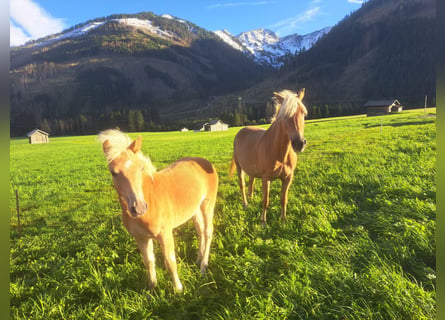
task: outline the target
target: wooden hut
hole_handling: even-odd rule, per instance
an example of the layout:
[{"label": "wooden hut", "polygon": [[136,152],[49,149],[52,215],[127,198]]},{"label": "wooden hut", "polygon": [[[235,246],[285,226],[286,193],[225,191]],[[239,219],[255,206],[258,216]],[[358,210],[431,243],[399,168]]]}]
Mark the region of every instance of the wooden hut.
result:
[{"label": "wooden hut", "polygon": [[204,127],[205,129],[205,131],[227,131],[228,129],[228,124],[223,123],[221,120],[213,120],[208,123],[206,123]]},{"label": "wooden hut", "polygon": [[391,112],[397,112],[402,111],[403,107],[397,99],[393,100],[375,100],[369,101],[364,104],[364,108],[365,106],[367,111],[367,116],[373,116],[389,114]]},{"label": "wooden hut", "polygon": [[49,143],[49,133],[39,129],[35,129],[33,130],[27,134],[29,141],[30,144],[47,143]]}]

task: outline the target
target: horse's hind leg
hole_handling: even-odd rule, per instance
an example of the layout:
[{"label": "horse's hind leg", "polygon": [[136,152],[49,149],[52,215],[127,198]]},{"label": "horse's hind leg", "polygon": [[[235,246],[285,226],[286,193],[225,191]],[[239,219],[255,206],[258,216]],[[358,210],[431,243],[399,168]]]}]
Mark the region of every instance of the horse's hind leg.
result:
[{"label": "horse's hind leg", "polygon": [[253,189],[255,177],[253,176],[249,176],[248,192],[247,196],[252,200],[253,194]]},{"label": "horse's hind leg", "polygon": [[213,199],[204,200],[201,205],[201,210],[200,214],[202,215],[203,227],[203,231],[202,235],[205,240],[200,243],[204,245],[202,252],[202,258],[200,266],[201,273],[204,274],[208,266],[208,262],[210,250],[211,243],[213,235],[213,220],[214,210],[216,199],[216,193]]},{"label": "horse's hind leg", "polygon": [[242,199],[244,207],[247,207],[248,204],[246,196],[245,183],[244,177],[245,175],[244,171],[241,169],[239,165],[237,165],[237,169],[239,180],[239,186],[241,191],[242,197]]},{"label": "horse's hind leg", "polygon": [[200,210],[199,208],[193,217],[193,222],[198,235],[199,243],[198,256],[196,262],[199,265],[203,259],[205,246],[206,242],[206,238],[204,234],[204,221],[201,209]]},{"label": "horse's hind leg", "polygon": [[142,238],[138,238],[136,239],[135,239],[142,254],[144,262],[146,266],[148,272],[149,280],[149,288],[152,289],[156,286],[157,282],[155,267],[155,258],[153,250],[153,240],[151,239]]}]

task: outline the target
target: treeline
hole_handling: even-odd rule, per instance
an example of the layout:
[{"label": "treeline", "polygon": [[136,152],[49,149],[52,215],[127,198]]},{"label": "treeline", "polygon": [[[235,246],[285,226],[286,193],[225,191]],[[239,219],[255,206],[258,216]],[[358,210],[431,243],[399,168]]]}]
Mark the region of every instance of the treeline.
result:
[{"label": "treeline", "polygon": [[[237,104],[234,104],[225,108],[223,112],[219,113],[218,118],[232,126],[237,126],[263,124],[270,123],[271,120],[276,110],[275,102],[272,98],[263,103],[250,103],[241,101]],[[306,119],[314,119],[361,114],[367,111],[361,102],[355,102],[318,103],[312,104],[307,104],[308,114]]]},{"label": "treeline", "polygon": [[127,132],[154,131],[167,130],[160,122],[158,109],[149,108],[144,110],[129,109],[120,111],[114,111],[109,113],[93,114],[82,114],[68,118],[57,118],[43,117],[36,123],[34,119],[29,117],[20,119],[20,123],[14,123],[12,120],[11,131],[11,136],[22,136],[31,130],[35,127],[57,136],[95,134],[101,130],[109,128],[119,128]]}]

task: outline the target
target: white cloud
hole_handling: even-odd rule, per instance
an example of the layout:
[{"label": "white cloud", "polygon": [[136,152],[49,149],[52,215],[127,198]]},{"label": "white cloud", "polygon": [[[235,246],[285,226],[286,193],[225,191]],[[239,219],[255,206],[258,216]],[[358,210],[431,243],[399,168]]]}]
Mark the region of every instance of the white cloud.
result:
[{"label": "white cloud", "polygon": [[10,45],[19,45],[31,39],[35,39],[59,32],[66,28],[65,24],[62,19],[52,17],[52,16],[36,3],[31,0],[14,0],[10,2]]},{"label": "white cloud", "polygon": [[283,20],[268,27],[268,28],[276,30],[276,32],[279,36],[284,35],[295,32],[295,29],[297,29],[299,24],[310,21],[315,17],[320,14],[321,7],[317,6],[309,9],[295,17],[293,17]]},{"label": "white cloud", "polygon": [[366,1],[362,0],[346,0],[350,3],[361,4]]},{"label": "white cloud", "polygon": [[30,40],[31,38],[24,33],[22,29],[18,27],[11,21],[10,22],[10,46],[17,46],[22,44]]}]

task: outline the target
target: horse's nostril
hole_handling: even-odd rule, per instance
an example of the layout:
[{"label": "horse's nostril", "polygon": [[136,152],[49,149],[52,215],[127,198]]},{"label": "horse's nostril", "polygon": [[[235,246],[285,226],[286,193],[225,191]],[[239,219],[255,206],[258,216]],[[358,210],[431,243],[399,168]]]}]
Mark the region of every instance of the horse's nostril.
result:
[{"label": "horse's nostril", "polygon": [[130,210],[132,215],[136,216],[137,214],[137,210],[135,206],[132,206]]},{"label": "horse's nostril", "polygon": [[307,143],[306,139],[303,139],[303,144],[306,145]]}]

